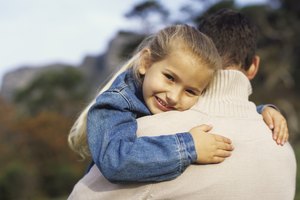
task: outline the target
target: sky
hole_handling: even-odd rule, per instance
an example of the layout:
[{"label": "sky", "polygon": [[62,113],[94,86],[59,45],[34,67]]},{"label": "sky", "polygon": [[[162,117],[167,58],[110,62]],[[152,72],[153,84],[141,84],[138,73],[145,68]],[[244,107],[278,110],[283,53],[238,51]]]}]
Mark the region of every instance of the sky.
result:
[{"label": "sky", "polygon": [[[138,26],[136,21],[125,19],[124,14],[130,10],[136,3],[141,2],[141,0],[111,0],[107,1],[93,0],[0,0],[0,87],[5,73],[24,66],[41,66],[54,63],[62,63],[78,65],[86,55],[98,55],[104,52],[108,43],[119,30],[131,30]],[[174,9],[187,0],[163,0],[164,4],[168,5],[168,8]],[[239,0],[240,4],[254,3],[258,2],[261,3],[267,0]]]}]

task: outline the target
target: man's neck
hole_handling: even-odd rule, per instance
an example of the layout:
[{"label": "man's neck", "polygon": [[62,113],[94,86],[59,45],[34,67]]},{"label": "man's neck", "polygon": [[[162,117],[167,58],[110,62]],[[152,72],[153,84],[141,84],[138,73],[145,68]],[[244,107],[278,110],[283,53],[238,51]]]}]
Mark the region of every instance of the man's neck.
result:
[{"label": "man's neck", "polygon": [[220,70],[217,74],[204,94],[200,98],[198,102],[192,109],[200,110],[202,112],[209,113],[210,115],[227,116],[233,116],[240,117],[251,115],[256,115],[256,108],[253,103],[248,101],[248,98],[252,91],[251,85],[247,77],[241,71],[237,70]]}]

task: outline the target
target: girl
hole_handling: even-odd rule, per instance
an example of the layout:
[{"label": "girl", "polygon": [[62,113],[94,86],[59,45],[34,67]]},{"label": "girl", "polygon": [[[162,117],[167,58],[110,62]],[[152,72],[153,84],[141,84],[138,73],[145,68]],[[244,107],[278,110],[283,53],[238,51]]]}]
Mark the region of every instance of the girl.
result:
[{"label": "girl", "polygon": [[[137,138],[136,133],[137,127],[136,118],[147,115],[173,110],[183,111],[193,106],[209,83],[214,74],[221,64],[220,58],[214,45],[210,39],[194,28],[187,25],[175,25],[162,30],[155,35],[151,36],[142,42],[133,58],[125,65],[119,71],[101,91],[97,98],[86,108],[72,127],[69,137],[70,146],[82,156],[91,154],[94,162],[108,180],[115,182],[137,181],[137,182],[169,180],[178,176],[192,163],[218,163],[223,161],[226,157],[230,156],[230,152],[233,148],[229,139],[212,134],[205,134],[205,138],[202,133],[207,132],[212,128],[205,126],[195,127],[188,132],[156,137],[141,137]],[[86,134],[88,142],[87,147]]]},{"label": "girl", "polygon": [[[194,127],[190,132],[173,134],[168,136],[148,137],[136,137],[136,118],[147,115],[173,110],[183,111],[188,109],[194,105],[212,78],[216,70],[220,69],[221,63],[218,53],[212,41],[206,36],[193,27],[186,25],[174,25],[161,30],[157,34],[145,39],[138,48],[134,57],[124,66],[101,91],[96,100],[89,105],[74,124],[69,137],[70,146],[84,157],[90,150],[93,160],[106,178],[111,181],[159,181],[172,179],[181,174],[188,165],[195,162],[200,163],[208,162],[206,156],[216,155],[216,160],[210,162],[219,162],[230,155],[230,152],[233,148],[229,139],[218,136],[210,140],[211,146],[218,146],[212,150],[203,149],[202,145],[193,142],[201,140],[201,133],[209,131],[208,127]],[[89,150],[86,144],[86,128]],[[199,149],[203,155],[197,156]]]}]

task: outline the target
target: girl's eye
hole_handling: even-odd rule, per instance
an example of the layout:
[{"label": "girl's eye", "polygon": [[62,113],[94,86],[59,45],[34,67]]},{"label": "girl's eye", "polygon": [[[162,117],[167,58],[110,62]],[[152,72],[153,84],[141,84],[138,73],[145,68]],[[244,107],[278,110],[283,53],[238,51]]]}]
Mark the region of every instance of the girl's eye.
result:
[{"label": "girl's eye", "polygon": [[173,76],[169,74],[164,74],[164,75],[168,80],[173,81],[175,80]]},{"label": "girl's eye", "polygon": [[185,91],[191,95],[196,96],[197,94],[195,91],[191,90],[187,90]]}]

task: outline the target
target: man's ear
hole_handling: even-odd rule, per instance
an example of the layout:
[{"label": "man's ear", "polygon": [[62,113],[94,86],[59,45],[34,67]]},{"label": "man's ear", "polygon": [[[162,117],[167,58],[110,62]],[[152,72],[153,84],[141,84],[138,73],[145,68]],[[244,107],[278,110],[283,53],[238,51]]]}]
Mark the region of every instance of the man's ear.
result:
[{"label": "man's ear", "polygon": [[246,71],[246,75],[250,81],[251,80],[256,76],[256,75],[259,69],[260,59],[260,57],[256,55],[255,55],[252,61],[252,63],[248,70]]},{"label": "man's ear", "polygon": [[140,54],[140,60],[138,70],[140,75],[145,75],[146,72],[150,66],[150,59],[151,53],[149,49],[143,49]]}]

